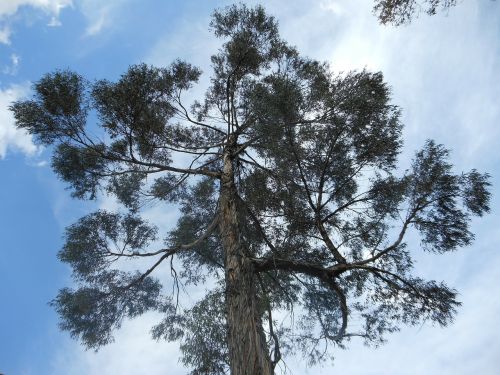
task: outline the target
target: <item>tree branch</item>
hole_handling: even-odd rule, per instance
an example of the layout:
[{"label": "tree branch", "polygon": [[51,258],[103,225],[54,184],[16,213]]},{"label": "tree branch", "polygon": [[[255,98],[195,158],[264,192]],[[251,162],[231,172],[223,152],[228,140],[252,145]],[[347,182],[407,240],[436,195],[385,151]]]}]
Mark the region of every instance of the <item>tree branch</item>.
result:
[{"label": "tree branch", "polygon": [[163,249],[153,253],[148,253],[143,255],[137,254],[132,254],[128,255],[122,254],[115,254],[113,255],[126,256],[151,256],[160,254],[165,253],[153,264],[154,265],[150,268],[138,278],[123,288],[124,289],[128,289],[137,284],[141,282],[150,274],[167,258],[174,255],[180,251],[191,249],[209,237],[214,230],[217,226],[219,218],[217,214],[215,218],[212,222],[207,228],[203,235],[198,238],[191,243],[179,245],[168,249]]}]

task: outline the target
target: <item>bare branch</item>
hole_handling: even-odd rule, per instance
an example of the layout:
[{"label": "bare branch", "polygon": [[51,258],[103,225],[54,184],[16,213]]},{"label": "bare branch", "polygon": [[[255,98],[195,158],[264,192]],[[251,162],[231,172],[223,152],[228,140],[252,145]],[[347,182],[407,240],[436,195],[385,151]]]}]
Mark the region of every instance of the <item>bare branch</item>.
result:
[{"label": "bare branch", "polygon": [[333,278],[325,274],[321,279],[334,291],[339,299],[342,315],[342,323],[341,327],[336,335],[332,336],[325,332],[325,336],[328,334],[327,338],[331,340],[337,342],[345,336],[348,323],[348,312],[346,296],[340,287]]},{"label": "bare branch", "polygon": [[224,136],[226,136],[225,132],[215,127],[195,120],[190,117],[188,112],[186,108],[183,105],[180,99],[180,91],[176,97],[176,101],[182,110],[183,111],[177,110],[177,113],[181,114],[186,120],[195,125],[201,126],[212,130],[215,131]]},{"label": "bare branch", "polygon": [[219,218],[217,214],[215,218],[212,222],[207,228],[203,235],[198,238],[191,243],[179,245],[172,248],[167,249],[163,249],[153,253],[139,254],[126,254],[112,253],[113,255],[122,256],[151,256],[160,254],[164,253],[151,267],[138,278],[126,286],[123,287],[123,289],[128,289],[141,282],[148,276],[167,258],[174,255],[180,251],[191,249],[199,244],[211,235],[211,234],[217,226]]}]

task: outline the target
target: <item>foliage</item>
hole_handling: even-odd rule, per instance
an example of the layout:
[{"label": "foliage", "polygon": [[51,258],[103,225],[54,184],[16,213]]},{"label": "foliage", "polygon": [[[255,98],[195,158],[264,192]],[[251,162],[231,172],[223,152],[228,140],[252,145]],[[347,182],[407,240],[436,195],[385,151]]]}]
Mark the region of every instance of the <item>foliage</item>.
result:
[{"label": "foliage", "polygon": [[375,0],[374,11],[382,24],[392,24],[398,26],[404,24],[410,23],[413,17],[418,16],[419,13],[424,12],[429,15],[435,15],[439,9],[443,10],[451,8],[457,4],[457,0],[425,0],[421,2],[414,0]]}]

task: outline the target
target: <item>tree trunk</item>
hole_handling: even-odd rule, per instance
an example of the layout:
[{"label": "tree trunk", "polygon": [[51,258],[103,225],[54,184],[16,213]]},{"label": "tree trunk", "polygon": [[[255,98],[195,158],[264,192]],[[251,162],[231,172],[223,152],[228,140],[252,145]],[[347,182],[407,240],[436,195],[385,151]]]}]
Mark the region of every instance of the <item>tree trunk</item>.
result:
[{"label": "tree trunk", "polygon": [[258,307],[253,266],[247,256],[245,247],[241,240],[240,226],[237,208],[238,204],[236,187],[234,183],[233,165],[229,151],[226,150],[224,157],[224,165],[220,197],[220,230],[225,256],[226,302],[226,309],[228,329],[228,343],[231,375],[271,375],[273,372]]}]

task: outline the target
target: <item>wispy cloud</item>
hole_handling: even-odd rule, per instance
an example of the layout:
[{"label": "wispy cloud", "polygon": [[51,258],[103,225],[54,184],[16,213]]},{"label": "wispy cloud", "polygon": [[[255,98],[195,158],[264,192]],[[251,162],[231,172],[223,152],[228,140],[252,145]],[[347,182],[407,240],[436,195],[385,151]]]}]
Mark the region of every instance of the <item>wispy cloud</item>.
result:
[{"label": "wispy cloud", "polygon": [[10,28],[8,25],[4,25],[0,30],[0,43],[3,44],[10,44],[11,29]]},{"label": "wispy cloud", "polygon": [[336,15],[342,15],[344,11],[344,7],[342,6],[341,2],[334,0],[322,0],[324,1],[320,2],[320,7],[322,10],[329,11],[335,14]]},{"label": "wispy cloud", "polygon": [[87,19],[87,26],[85,30],[84,36],[89,37],[93,37],[100,34],[105,30],[111,30],[118,18],[119,9],[131,0],[110,0],[106,1],[96,0],[80,0],[78,7]]},{"label": "wispy cloud", "polygon": [[6,44],[10,44],[10,37],[12,33],[12,30],[9,22],[18,11],[22,7],[28,6],[40,10],[50,16],[50,21],[48,22],[48,26],[60,26],[61,24],[59,17],[61,10],[73,4],[72,0],[4,0],[0,2],[0,43]]},{"label": "wispy cloud", "polygon": [[4,158],[9,150],[17,150],[29,156],[35,155],[40,150],[33,142],[31,136],[24,131],[15,128],[13,114],[8,108],[12,102],[25,97],[28,91],[28,85],[12,85],[4,90],[0,90],[0,159]]},{"label": "wispy cloud", "polygon": [[59,18],[55,16],[52,16],[47,26],[52,27],[57,27],[62,26],[62,24]]},{"label": "wispy cloud", "polygon": [[89,16],[89,24],[85,31],[85,36],[94,36],[100,33],[105,28],[110,26],[111,22],[110,12],[111,8],[109,5],[105,5],[96,10],[92,11],[92,15]]},{"label": "wispy cloud", "polygon": [[10,56],[10,63],[4,66],[2,70],[2,73],[13,76],[17,74],[20,62],[20,56],[14,53],[13,52]]},{"label": "wispy cloud", "polygon": [[72,0],[9,0],[5,1],[0,1],[0,17],[10,16],[15,14],[21,6],[31,6],[35,8],[38,8],[52,15],[58,15],[62,9],[68,6],[72,6]]}]

